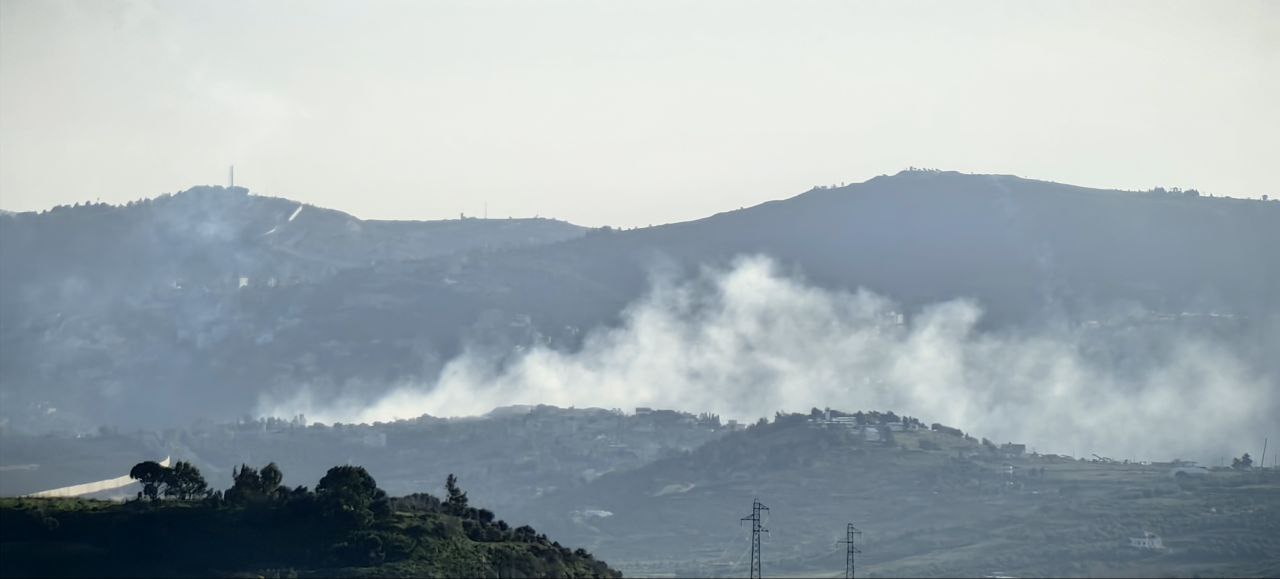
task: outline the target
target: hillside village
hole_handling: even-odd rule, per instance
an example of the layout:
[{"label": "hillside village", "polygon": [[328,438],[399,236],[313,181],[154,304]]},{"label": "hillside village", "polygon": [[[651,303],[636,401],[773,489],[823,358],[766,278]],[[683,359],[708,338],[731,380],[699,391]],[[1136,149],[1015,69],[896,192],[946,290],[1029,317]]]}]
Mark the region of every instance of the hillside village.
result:
[{"label": "hillside village", "polygon": [[[425,415],[409,420],[355,424],[309,422],[306,417],[249,419],[223,424],[203,424],[189,428],[127,433],[105,427],[94,435],[26,437],[12,434],[2,439],[7,476],[0,478],[0,494],[24,494],[116,476],[112,469],[131,460],[163,456],[188,457],[213,477],[229,477],[231,466],[277,455],[287,472],[310,476],[334,462],[364,463],[379,469],[388,492],[409,494],[431,479],[421,472],[449,469],[472,481],[472,494],[500,506],[530,494],[536,496],[590,482],[609,472],[623,472],[669,457],[680,457],[724,436],[768,421],[748,425],[713,414],[639,407],[629,413],[619,409],[557,407],[548,405],[518,405],[499,408],[478,417],[446,418]],[[777,413],[775,424],[803,424],[810,429],[845,433],[842,439],[858,446],[932,451],[950,448],[960,457],[979,455],[1018,459],[1027,455],[1025,443],[977,438],[953,427],[887,411],[846,411],[814,408],[807,414]],[[1194,466],[1178,461],[1160,464],[1196,474]],[[125,489],[99,498],[131,497],[133,490]],[[1046,459],[1071,460],[1075,458],[1046,455]],[[1111,462],[1107,457],[1093,457],[1093,462]],[[925,431],[934,436],[914,436]]]},{"label": "hillside village", "polygon": [[[213,478],[229,477],[232,466],[276,455],[285,471],[310,477],[335,462],[364,463],[381,471],[387,491],[407,495],[435,478],[422,476],[423,470],[450,469],[471,482],[472,494],[498,506],[593,481],[606,473],[627,471],[667,457],[681,456],[727,434],[744,430],[747,425],[712,414],[640,407],[629,413],[620,409],[562,408],[547,405],[502,407],[480,417],[444,418],[427,415],[408,420],[355,424],[308,422],[307,417],[247,419],[225,424],[205,424],[183,429],[127,433],[105,428],[94,436],[2,438],[7,463],[29,465],[0,477],[0,494],[24,494],[115,476],[113,469],[132,460],[169,455],[191,459]],[[893,448],[895,433],[908,433],[923,429],[964,438],[962,431],[936,423],[929,427],[916,418],[888,412],[815,409],[808,415],[779,413],[774,421],[788,423],[801,420],[810,428],[846,431],[864,443]],[[128,487],[99,498],[121,498],[133,495]],[[1000,451],[1020,455],[1026,446],[1007,444]],[[57,457],[73,459],[61,464]]]}]

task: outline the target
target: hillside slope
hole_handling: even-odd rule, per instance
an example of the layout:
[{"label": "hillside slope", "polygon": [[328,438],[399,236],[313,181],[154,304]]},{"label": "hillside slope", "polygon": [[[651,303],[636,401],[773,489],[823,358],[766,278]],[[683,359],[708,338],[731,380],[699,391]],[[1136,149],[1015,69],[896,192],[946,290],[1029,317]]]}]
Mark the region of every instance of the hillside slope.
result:
[{"label": "hillside slope", "polygon": [[[159,433],[73,437],[0,437],[0,452],[15,468],[0,476],[0,492],[17,493],[40,488],[39,479],[58,484],[88,480],[85,469],[98,462],[97,479],[120,472],[120,464],[163,454],[195,462],[210,480],[234,480],[235,465],[280,455],[280,469],[304,481],[320,475],[327,464],[360,461],[379,472],[379,487],[397,494],[415,493],[454,472],[462,478],[473,502],[498,510],[512,526],[531,525],[565,543],[586,548],[629,575],[736,576],[744,574],[748,532],[739,522],[757,498],[770,507],[765,554],[767,576],[840,576],[844,562],[839,540],[848,521],[864,530],[859,576],[979,576],[998,573],[1019,576],[1276,576],[1280,535],[1280,474],[1269,460],[1266,468],[1205,470],[1174,462],[1149,464],[1080,460],[1034,453],[1034,446],[988,444],[947,428],[921,429],[919,422],[873,411],[851,415],[877,428],[874,436],[837,414],[783,415],[748,428],[716,424],[715,418],[660,411],[632,416],[604,410],[537,407],[462,419],[419,419],[369,425],[304,426],[272,420]],[[1164,549],[1134,549],[1129,541],[1149,531],[1162,537]],[[395,509],[411,512],[415,503],[434,513],[437,501],[412,499]],[[485,537],[464,521],[461,532]],[[280,564],[264,560],[257,569]]]},{"label": "hillside slope", "polygon": [[687,265],[721,263],[740,254],[768,254],[824,287],[866,288],[914,306],[960,296],[976,299],[1004,321],[1023,320],[1052,312],[1094,316],[1123,304],[1161,312],[1210,311],[1254,316],[1275,315],[1280,307],[1270,296],[1280,295],[1280,262],[1273,249],[1280,244],[1280,203],[1195,196],[1181,193],[1099,190],[1001,175],[971,175],[952,172],[906,171],[839,188],[816,189],[795,197],[685,223],[612,233],[600,232],[571,243],[492,256],[490,268],[516,270],[536,261],[548,268],[571,267],[578,276],[609,285],[625,301],[643,289],[643,276],[660,256]]},{"label": "hillside slope", "polygon": [[[286,355],[268,350],[262,358],[248,354],[273,341],[276,331],[289,340],[297,309],[308,310],[307,295],[337,275],[373,264],[559,242],[581,236],[586,229],[551,219],[415,221],[371,221],[285,199],[250,195],[244,188],[200,187],[125,206],[88,205],[0,216],[0,403],[5,409],[0,424],[42,430],[56,428],[93,429],[102,423],[90,416],[115,416],[119,425],[176,424],[194,416],[233,417],[250,410],[260,388],[285,365],[284,379],[301,378],[288,370],[299,354],[317,355],[316,345],[341,338],[340,328],[300,337]],[[341,295],[353,304],[332,306],[342,312],[379,303],[379,295]],[[332,380],[340,366],[299,373]],[[389,354],[401,364],[409,362],[400,350]],[[422,361],[411,361],[415,374]],[[435,344],[417,344],[430,351]],[[164,414],[172,421],[154,421]]]},{"label": "hillside slope", "polygon": [[[925,430],[894,433],[892,442],[872,441],[843,425],[819,424],[797,414],[712,441],[684,456],[662,459],[635,470],[608,474],[581,488],[532,503],[522,517],[607,558],[627,574],[672,573],[678,576],[735,576],[746,572],[749,530],[739,522],[757,498],[770,508],[765,523],[770,532],[763,545],[766,575],[839,576],[844,568],[844,529],[850,521],[863,531],[858,576],[1190,576],[1194,575],[1265,576],[1280,572],[1280,478],[1275,471],[1221,471],[1193,477],[1173,478],[1171,466],[1094,462],[1011,452],[958,436]],[[1164,548],[1152,550],[1131,547],[1129,539],[1147,532],[1162,536]],[[585,518],[581,513],[608,514]]]}]

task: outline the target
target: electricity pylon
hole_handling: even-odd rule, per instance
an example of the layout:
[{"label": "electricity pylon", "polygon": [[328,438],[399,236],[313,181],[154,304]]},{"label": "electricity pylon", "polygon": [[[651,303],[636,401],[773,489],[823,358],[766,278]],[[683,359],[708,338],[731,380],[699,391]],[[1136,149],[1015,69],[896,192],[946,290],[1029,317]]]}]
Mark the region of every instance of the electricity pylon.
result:
[{"label": "electricity pylon", "polygon": [[861,531],[856,528],[852,523],[848,523],[846,530],[846,539],[839,542],[847,545],[846,556],[846,564],[845,579],[855,579],[855,555],[861,553],[856,544],[857,539],[861,537]]},{"label": "electricity pylon", "polygon": [[757,499],[753,500],[752,514],[739,520],[741,521],[752,521],[752,527],[751,563],[750,576],[751,579],[760,579],[762,576],[761,565],[761,546],[760,537],[761,533],[766,533],[769,531],[763,528],[761,515],[762,511],[770,510]]}]

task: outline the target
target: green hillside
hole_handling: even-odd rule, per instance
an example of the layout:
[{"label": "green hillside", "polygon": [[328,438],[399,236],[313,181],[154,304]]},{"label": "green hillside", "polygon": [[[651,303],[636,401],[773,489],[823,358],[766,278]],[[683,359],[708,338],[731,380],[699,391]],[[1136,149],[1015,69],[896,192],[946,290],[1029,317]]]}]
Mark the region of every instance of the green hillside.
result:
[{"label": "green hillside", "polygon": [[[323,576],[504,577],[616,577],[621,575],[582,549],[570,550],[528,526],[512,527],[487,510],[468,506],[466,496],[450,479],[445,501],[425,493],[389,499],[361,467],[334,467],[313,490],[279,486],[280,471],[271,464],[260,471],[247,467],[237,471],[236,484],[226,492],[196,493],[197,498],[185,500],[140,498],[123,504],[92,500],[10,498],[0,499],[0,576],[216,576],[319,577]],[[177,495],[173,480],[153,487],[157,494]]]}]

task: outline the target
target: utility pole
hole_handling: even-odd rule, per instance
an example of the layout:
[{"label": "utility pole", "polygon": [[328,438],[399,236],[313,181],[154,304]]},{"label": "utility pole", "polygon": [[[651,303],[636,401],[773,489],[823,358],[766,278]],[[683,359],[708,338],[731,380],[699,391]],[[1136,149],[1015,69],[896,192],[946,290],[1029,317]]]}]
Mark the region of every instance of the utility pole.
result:
[{"label": "utility pole", "polygon": [[234,188],[234,165],[231,165],[229,171],[229,188]]},{"label": "utility pole", "polygon": [[839,542],[847,545],[846,556],[846,564],[845,579],[855,579],[855,555],[862,553],[856,546],[856,541],[861,537],[861,531],[856,528],[852,523],[848,523],[846,530],[846,539]]},{"label": "utility pole", "polygon": [[757,499],[753,500],[752,514],[739,520],[741,521],[752,521],[752,527],[751,563],[750,574],[750,579],[760,579],[762,576],[761,565],[761,547],[760,536],[762,532],[767,534],[768,530],[763,528],[761,515],[762,511],[770,510]]}]

